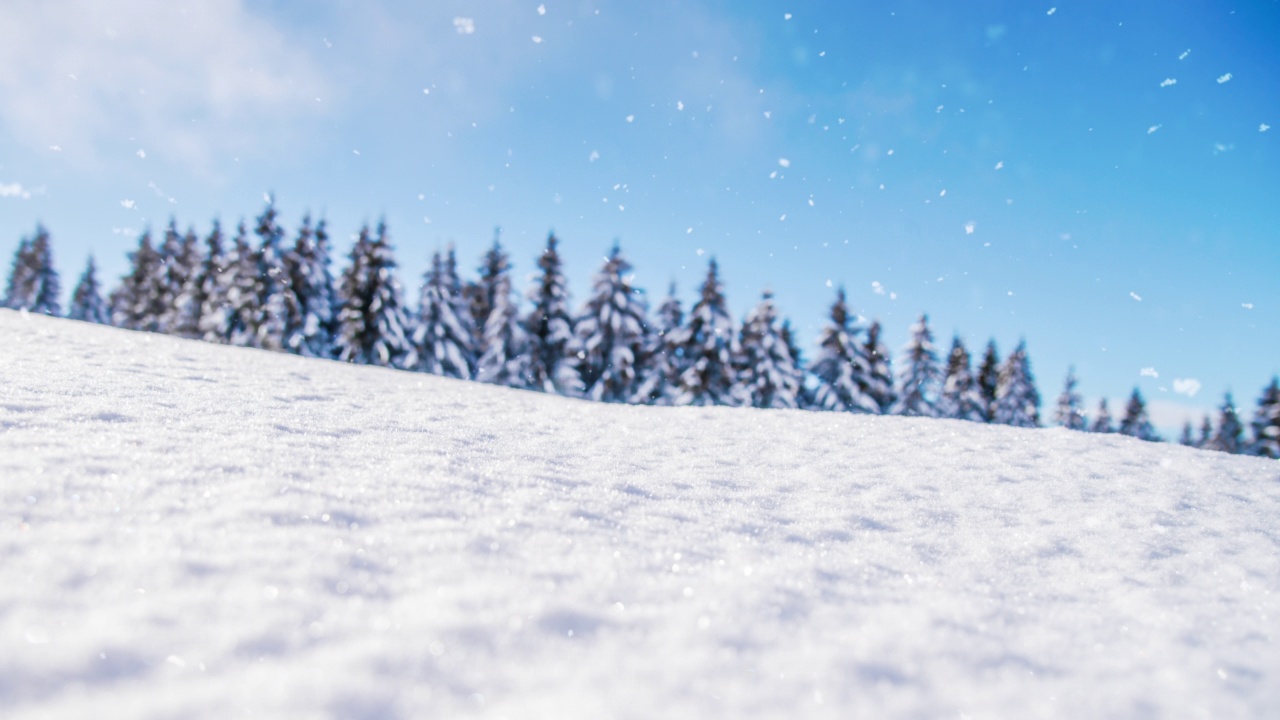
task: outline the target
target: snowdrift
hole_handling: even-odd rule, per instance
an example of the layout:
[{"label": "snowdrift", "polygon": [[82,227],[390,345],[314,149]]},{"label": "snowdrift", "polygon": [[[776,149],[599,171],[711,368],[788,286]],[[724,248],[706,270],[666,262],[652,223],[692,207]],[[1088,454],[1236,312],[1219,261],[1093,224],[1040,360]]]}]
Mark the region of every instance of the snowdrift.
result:
[{"label": "snowdrift", "polygon": [[918,718],[1259,718],[1280,716],[1280,463],[1060,430],[1022,430],[957,422],[799,412],[600,405],[423,375],[319,361],[0,311],[0,665],[0,714],[7,718],[159,717],[476,718]]}]

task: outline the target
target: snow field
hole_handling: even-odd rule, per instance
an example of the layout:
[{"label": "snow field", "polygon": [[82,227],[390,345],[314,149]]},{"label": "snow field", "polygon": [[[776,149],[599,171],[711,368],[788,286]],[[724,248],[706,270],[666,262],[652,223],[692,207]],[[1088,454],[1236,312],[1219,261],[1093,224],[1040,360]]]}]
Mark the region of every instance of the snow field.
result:
[{"label": "snow field", "polygon": [[0,715],[5,717],[626,718],[672,717],[989,718],[1273,717],[1280,713],[1280,654],[1275,641],[1280,567],[1280,466],[1274,461],[1060,430],[1026,430],[961,422],[772,410],[634,407],[590,403],[411,373],[339,364],[0,311],[0,524]]}]

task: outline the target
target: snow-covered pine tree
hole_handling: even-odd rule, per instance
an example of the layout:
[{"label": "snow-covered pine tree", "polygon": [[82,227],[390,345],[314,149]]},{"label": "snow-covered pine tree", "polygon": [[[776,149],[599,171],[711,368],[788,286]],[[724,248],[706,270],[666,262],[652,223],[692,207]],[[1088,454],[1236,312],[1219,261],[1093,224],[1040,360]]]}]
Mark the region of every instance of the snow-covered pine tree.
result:
[{"label": "snow-covered pine tree", "polygon": [[1196,440],[1194,434],[1194,430],[1191,421],[1187,420],[1184,424],[1179,440],[1180,445],[1188,447],[1196,447]]},{"label": "snow-covered pine tree", "polygon": [[811,390],[806,382],[807,372],[805,359],[796,339],[789,319],[784,318],[779,331],[781,341],[785,345],[797,371],[800,385],[797,394],[797,407],[801,409],[809,409],[813,403]]},{"label": "snow-covered pine tree", "polygon": [[1200,434],[1195,446],[1198,448],[1209,449],[1212,447],[1214,433],[1212,423],[1210,416],[1206,413],[1203,418],[1200,428]]},{"label": "snow-covered pine tree", "polygon": [[530,358],[528,337],[520,321],[519,312],[508,272],[497,276],[494,286],[493,301],[483,333],[485,351],[477,362],[476,381],[523,389],[531,388],[533,380],[530,368]]},{"label": "snow-covered pine tree", "polygon": [[879,408],[877,412],[881,414],[889,414],[896,400],[890,354],[886,345],[881,341],[882,327],[878,320],[873,320],[868,328],[866,340],[863,347],[863,356],[867,359],[869,370],[867,375],[868,385],[868,393]]},{"label": "snow-covered pine tree", "polygon": [[544,392],[574,396],[581,392],[580,378],[574,366],[576,358],[570,358],[570,349],[573,339],[573,321],[569,303],[569,295],[555,234],[550,232],[545,248],[536,261],[541,274],[536,276],[536,283],[527,295],[533,306],[523,322],[530,342],[529,350],[531,387]]},{"label": "snow-covered pine tree", "polygon": [[1253,455],[1272,458],[1280,458],[1280,379],[1274,376],[1270,383],[1264,390],[1258,401],[1258,405],[1252,424],[1253,437],[1250,450]]},{"label": "snow-covered pine tree", "polygon": [[972,372],[970,355],[957,334],[953,340],[937,405],[938,417],[958,419],[979,422],[986,422],[985,402],[977,379]]},{"label": "snow-covered pine tree", "polygon": [[593,291],[575,325],[576,347],[579,353],[578,371],[582,380],[585,397],[598,401],[623,403],[632,401],[640,384],[637,362],[646,344],[646,306],[642,292],[632,286],[631,266],[623,256],[616,242],[593,282]]},{"label": "snow-covered pine tree", "polygon": [[937,413],[936,403],[941,383],[941,374],[931,332],[928,327],[927,315],[923,314],[910,330],[910,338],[904,348],[898,388],[898,398],[893,411],[895,415],[934,417]]},{"label": "snow-covered pine tree", "polygon": [[289,277],[289,282],[285,289],[285,350],[308,357],[330,358],[333,353],[333,333],[336,300],[333,277],[330,268],[330,249],[326,223],[322,218],[313,230],[310,214],[304,216],[293,247],[283,258]]},{"label": "snow-covered pine tree", "polygon": [[1241,453],[1246,449],[1243,424],[1240,420],[1230,392],[1226,392],[1220,411],[1217,431],[1208,448],[1235,455]]},{"label": "snow-covered pine tree", "polygon": [[267,203],[261,215],[257,218],[254,232],[260,240],[255,255],[257,273],[254,284],[254,291],[257,296],[257,315],[250,320],[251,328],[246,345],[276,351],[284,350],[287,346],[289,287],[291,280],[289,269],[286,265],[282,245],[285,232],[279,222],[273,196],[268,196]]},{"label": "snow-covered pine tree", "polygon": [[997,351],[995,340],[991,338],[987,345],[978,372],[978,384],[984,403],[984,419],[988,422],[992,422],[995,412],[997,392],[1001,363]]},{"label": "snow-covered pine tree", "polygon": [[871,365],[866,355],[866,348],[858,344],[859,328],[849,313],[844,289],[840,286],[830,310],[830,321],[822,330],[818,340],[819,349],[810,370],[816,382],[812,392],[812,407],[819,410],[870,413],[877,414],[881,412],[881,406],[872,391],[870,379]]},{"label": "snow-covered pine tree", "polygon": [[1064,388],[1058,399],[1054,419],[1057,424],[1068,429],[1084,431],[1087,425],[1082,403],[1082,398],[1076,390],[1077,380],[1074,374],[1074,367],[1070,367],[1065,381]]},{"label": "snow-covered pine tree", "polygon": [[679,341],[683,366],[673,404],[680,405],[741,405],[745,400],[743,389],[738,380],[733,364],[735,337],[734,323],[728,312],[715,258],[709,261],[708,273],[701,287],[699,299],[690,310],[687,327],[682,328]]},{"label": "snow-covered pine tree", "polygon": [[782,335],[771,291],[765,290],[761,301],[747,316],[741,330],[736,359],[739,379],[746,392],[747,404],[759,408],[799,408],[802,376]]},{"label": "snow-covered pine tree", "polygon": [[208,342],[227,343],[231,337],[232,311],[229,302],[229,289],[234,283],[236,258],[234,252],[228,253],[223,246],[223,237],[219,220],[215,219],[210,234],[206,237],[202,263],[193,280],[194,292],[200,300],[201,305],[198,329],[202,339]]},{"label": "snow-covered pine tree", "polygon": [[411,367],[416,364],[416,355],[407,330],[408,319],[403,305],[401,288],[395,274],[396,264],[385,221],[379,221],[375,235],[371,235],[367,224],[363,227],[352,250],[350,266],[343,273],[340,290],[342,306],[338,316],[338,326],[335,341],[337,358],[344,362],[400,368]]},{"label": "snow-covered pine tree", "polygon": [[37,225],[34,237],[21,239],[15,255],[11,272],[8,281],[3,306],[13,309],[26,310],[30,312],[57,316],[61,314],[59,295],[60,291],[59,276],[53,265],[51,243],[48,231],[41,225]]},{"label": "snow-covered pine tree", "polygon": [[199,240],[193,228],[189,228],[178,243],[178,248],[170,263],[169,281],[172,298],[168,313],[163,323],[168,333],[187,338],[201,338],[203,333],[200,327],[205,301],[203,275],[206,263],[199,245]]},{"label": "snow-covered pine tree", "polygon": [[473,343],[477,356],[483,355],[486,349],[484,338],[484,329],[495,302],[498,280],[510,272],[510,261],[500,242],[500,228],[495,228],[492,246],[484,255],[482,259],[477,280],[466,284],[463,291],[470,305],[471,323],[475,335]]},{"label": "snow-covered pine tree", "polygon": [[260,297],[258,293],[258,282],[259,264],[257,254],[250,243],[246,225],[242,220],[237,226],[237,231],[229,252],[229,261],[224,276],[226,299],[228,310],[228,343],[238,346],[252,346],[257,336],[256,330],[261,314]]},{"label": "snow-covered pine tree", "polygon": [[101,324],[110,324],[110,313],[101,293],[101,288],[96,276],[96,264],[91,254],[88,260],[85,271],[81,276],[74,289],[72,294],[68,317],[72,319]]},{"label": "snow-covered pine tree", "polygon": [[1040,398],[1035,385],[1024,340],[1007,359],[1000,372],[996,395],[996,403],[993,422],[1018,427],[1038,427]]},{"label": "snow-covered pine tree", "polygon": [[1095,419],[1089,429],[1090,432],[1099,433],[1113,433],[1115,430],[1111,414],[1108,407],[1107,399],[1105,397],[1100,399],[1098,409],[1095,415]]},{"label": "snow-covered pine tree", "polygon": [[430,269],[426,273],[420,295],[418,318],[414,329],[413,340],[418,358],[417,370],[447,377],[470,379],[474,376],[476,361],[473,349],[474,334],[470,326],[471,316],[464,298],[460,297],[460,281],[457,277],[454,250],[450,247],[446,261],[438,251],[434,253]]},{"label": "snow-covered pine tree", "polygon": [[155,332],[159,331],[164,313],[167,308],[164,277],[165,266],[160,253],[152,244],[150,231],[146,230],[140,237],[138,249],[129,254],[130,266],[129,273],[123,277],[120,284],[111,294],[109,300],[112,316],[112,324],[127,329]]},{"label": "snow-covered pine tree", "polygon": [[1142,440],[1156,442],[1161,439],[1151,424],[1145,402],[1136,386],[1128,401],[1125,412],[1118,429],[1119,434],[1135,437]]},{"label": "snow-covered pine tree", "polygon": [[676,286],[674,281],[670,284],[668,294],[656,310],[639,364],[640,385],[630,402],[639,404],[670,405],[678,386],[681,370],[679,341],[683,322],[683,311],[676,294]]}]

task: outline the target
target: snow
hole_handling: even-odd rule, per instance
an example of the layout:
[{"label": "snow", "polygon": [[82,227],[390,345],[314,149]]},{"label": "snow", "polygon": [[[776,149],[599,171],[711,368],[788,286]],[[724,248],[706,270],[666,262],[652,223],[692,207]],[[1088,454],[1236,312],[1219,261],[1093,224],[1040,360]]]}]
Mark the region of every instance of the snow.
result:
[{"label": "snow", "polygon": [[1010,718],[1273,717],[1280,706],[1280,654],[1275,639],[1280,570],[1280,466],[1274,461],[1060,430],[1025,430],[945,420],[772,410],[609,406],[413,373],[196,342],[0,310],[0,592],[0,714],[6,718],[153,717],[620,717]]}]

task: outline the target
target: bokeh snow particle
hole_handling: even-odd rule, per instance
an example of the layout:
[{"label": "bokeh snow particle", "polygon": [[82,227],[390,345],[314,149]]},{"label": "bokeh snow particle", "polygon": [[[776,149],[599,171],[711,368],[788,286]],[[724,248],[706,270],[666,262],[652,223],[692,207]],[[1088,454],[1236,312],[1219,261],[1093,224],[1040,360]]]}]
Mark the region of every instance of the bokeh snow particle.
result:
[{"label": "bokeh snow particle", "polygon": [[999,170],[1003,168],[1005,166],[1004,165],[1003,161],[998,161],[994,168],[995,170]]},{"label": "bokeh snow particle", "polygon": [[1158,85],[1162,88],[1172,86],[1177,84],[1177,80],[1174,78],[1166,78]]},{"label": "bokeh snow particle", "polygon": [[541,44],[543,42],[543,38],[540,36],[535,35],[531,38],[533,43],[537,44]]},{"label": "bokeh snow particle", "polygon": [[462,17],[455,17],[453,20],[453,25],[457,33],[461,35],[469,35],[474,34],[475,30],[474,20],[472,18]]},{"label": "bokeh snow particle", "polygon": [[1253,303],[1249,303],[1245,302],[1247,303],[1242,303],[1242,308],[1249,310],[1251,310],[1255,307]]},{"label": "bokeh snow particle", "polygon": [[592,150],[588,158],[589,162],[593,162],[597,161],[600,157],[599,151]]},{"label": "bokeh snow particle", "polygon": [[873,293],[880,295],[885,295],[885,289],[879,281],[873,281],[871,285]]},{"label": "bokeh snow particle", "polygon": [[630,114],[632,115],[627,115],[625,119],[627,123],[633,123],[635,119],[635,114]]},{"label": "bokeh snow particle", "polygon": [[1158,124],[1151,126],[1147,129],[1147,134],[1153,134],[1163,126]]},{"label": "bokeh snow particle", "polygon": [[1229,72],[1222,75],[1217,78],[1217,84],[1224,84],[1232,79],[1232,73]]},{"label": "bokeh snow particle", "polygon": [[1047,11],[1047,15],[1050,16],[1054,15],[1056,13],[1057,9],[1056,7],[1052,7]]},{"label": "bokeh snow particle", "polygon": [[144,149],[138,149],[136,153],[137,157],[141,159],[145,159],[146,157],[146,153]]},{"label": "bokeh snow particle", "polygon": [[964,225],[965,235],[971,235],[975,232],[976,226],[975,222],[969,221]]},{"label": "bokeh snow particle", "polygon": [[778,159],[778,163],[781,167],[785,168],[789,168],[791,163],[788,158],[783,157]]},{"label": "bokeh snow particle", "polygon": [[1258,128],[1259,132],[1266,132],[1270,129],[1269,125],[1265,123],[1261,123]]},{"label": "bokeh snow particle", "polygon": [[20,183],[0,184],[0,198],[6,198],[10,197],[14,198],[27,199],[31,198],[31,193]]},{"label": "bokeh snow particle", "polygon": [[537,8],[538,15],[546,15],[546,9],[545,4],[540,4]]},{"label": "bokeh snow particle", "polygon": [[120,202],[121,206],[126,209],[134,209],[135,205],[135,201],[130,199],[125,199]]},{"label": "bokeh snow particle", "polygon": [[1140,302],[1142,301],[1142,297],[1137,294],[1136,292],[1130,291],[1129,295],[1132,298],[1136,301]]},{"label": "bokeh snow particle", "polygon": [[1179,60],[1184,60],[1188,56],[1191,51],[1190,49],[1185,49],[1178,57]]},{"label": "bokeh snow particle", "polygon": [[1158,378],[1159,374],[1154,367],[1145,367],[1140,370],[1140,376],[1145,377]]},{"label": "bokeh snow particle", "polygon": [[1201,388],[1201,383],[1197,380],[1193,378],[1185,378],[1187,379],[1176,378],[1173,382],[1173,389],[1175,393],[1182,394],[1193,398]]}]

